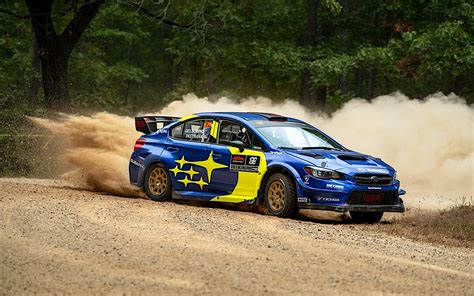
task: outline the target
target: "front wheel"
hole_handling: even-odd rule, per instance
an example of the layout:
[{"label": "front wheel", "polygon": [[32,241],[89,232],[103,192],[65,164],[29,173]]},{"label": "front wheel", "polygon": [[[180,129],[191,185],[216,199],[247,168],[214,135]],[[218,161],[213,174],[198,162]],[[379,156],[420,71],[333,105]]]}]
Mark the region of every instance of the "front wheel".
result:
[{"label": "front wheel", "polygon": [[372,224],[380,222],[383,216],[383,212],[352,212],[351,210],[350,214],[353,222],[362,224],[363,223],[368,224]]},{"label": "front wheel", "polygon": [[280,173],[276,173],[270,177],[266,183],[265,189],[265,193],[264,198],[266,207],[271,214],[280,217],[285,218],[294,216],[298,212],[296,197],[296,190],[295,185],[292,179],[288,176]]},{"label": "front wheel", "polygon": [[171,199],[171,184],[169,174],[167,170],[163,165],[159,164],[153,164],[148,170],[145,176],[144,189],[145,193],[151,199],[155,201],[165,201]]}]

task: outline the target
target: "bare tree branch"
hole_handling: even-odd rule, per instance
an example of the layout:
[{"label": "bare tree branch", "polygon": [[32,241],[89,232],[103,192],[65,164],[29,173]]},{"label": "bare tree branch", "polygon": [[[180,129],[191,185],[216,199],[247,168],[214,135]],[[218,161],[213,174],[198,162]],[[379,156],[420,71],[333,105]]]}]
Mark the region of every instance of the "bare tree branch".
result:
[{"label": "bare tree branch", "polygon": [[4,13],[11,16],[15,17],[19,19],[29,19],[30,17],[30,15],[20,15],[13,12],[8,11],[4,9],[1,9],[0,7],[0,12]]},{"label": "bare tree branch", "polygon": [[150,19],[157,20],[164,23],[165,24],[178,27],[185,28],[189,28],[192,26],[188,25],[183,25],[167,19],[162,15],[157,15],[152,13],[140,4],[129,1],[128,3],[133,7],[139,12],[150,18]]},{"label": "bare tree branch", "polygon": [[60,35],[60,37],[68,48],[67,48],[70,52],[77,42],[84,31],[88,26],[102,5],[106,0],[94,0],[92,1],[88,1],[80,6],[79,10],[76,12],[74,17],[63,32]]}]

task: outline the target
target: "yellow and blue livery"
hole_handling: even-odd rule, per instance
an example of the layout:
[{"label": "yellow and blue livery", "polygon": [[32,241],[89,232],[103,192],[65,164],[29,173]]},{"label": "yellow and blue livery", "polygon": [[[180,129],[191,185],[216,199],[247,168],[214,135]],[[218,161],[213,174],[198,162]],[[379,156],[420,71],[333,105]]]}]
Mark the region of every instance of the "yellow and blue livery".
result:
[{"label": "yellow and blue livery", "polygon": [[145,134],[137,140],[130,160],[129,171],[131,183],[142,188],[151,199],[158,201],[173,199],[201,200],[233,203],[264,204],[271,214],[282,217],[292,217],[300,209],[316,209],[349,212],[353,220],[370,223],[379,222],[384,212],[404,212],[404,206],[400,195],[404,194],[393,168],[378,158],[349,150],[315,127],[298,119],[268,113],[246,112],[208,112],[195,114],[181,118],[165,116],[142,116],[134,118],[136,129]]}]

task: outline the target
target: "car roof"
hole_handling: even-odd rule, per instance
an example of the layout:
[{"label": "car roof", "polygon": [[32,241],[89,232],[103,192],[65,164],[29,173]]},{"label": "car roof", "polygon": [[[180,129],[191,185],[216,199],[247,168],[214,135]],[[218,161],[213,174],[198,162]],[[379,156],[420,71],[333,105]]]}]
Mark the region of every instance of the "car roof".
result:
[{"label": "car roof", "polygon": [[200,112],[193,115],[200,116],[217,116],[225,118],[234,119],[240,119],[246,121],[279,121],[286,122],[303,122],[297,119],[276,114],[271,113],[257,112]]}]

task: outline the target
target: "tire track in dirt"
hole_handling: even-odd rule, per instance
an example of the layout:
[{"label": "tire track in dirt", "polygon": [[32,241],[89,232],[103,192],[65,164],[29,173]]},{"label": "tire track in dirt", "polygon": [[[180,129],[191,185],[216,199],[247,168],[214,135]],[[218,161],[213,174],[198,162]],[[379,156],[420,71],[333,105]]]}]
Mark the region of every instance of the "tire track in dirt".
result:
[{"label": "tire track in dirt", "polygon": [[158,203],[143,199],[121,198],[89,191],[59,181],[0,179],[0,250],[1,254],[0,277],[0,294],[35,293],[88,294],[116,293],[153,294],[159,293],[176,294],[304,294],[325,293],[349,295],[354,293],[375,294],[386,293],[409,294],[471,294],[474,287],[474,252],[470,249],[436,246],[367,231],[355,225],[315,219],[305,215],[298,221],[227,209],[174,203]]}]

